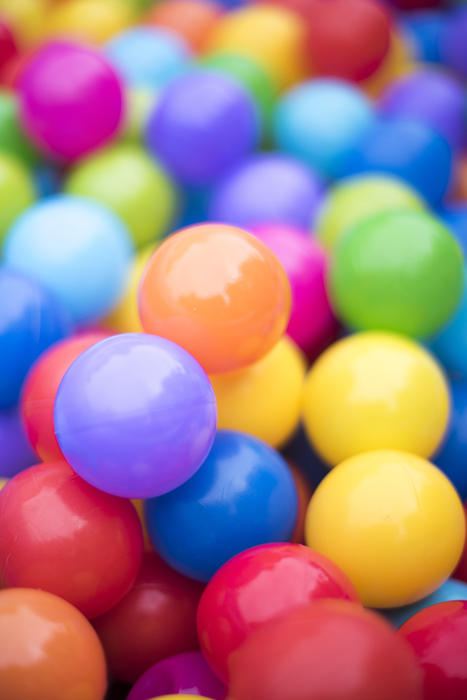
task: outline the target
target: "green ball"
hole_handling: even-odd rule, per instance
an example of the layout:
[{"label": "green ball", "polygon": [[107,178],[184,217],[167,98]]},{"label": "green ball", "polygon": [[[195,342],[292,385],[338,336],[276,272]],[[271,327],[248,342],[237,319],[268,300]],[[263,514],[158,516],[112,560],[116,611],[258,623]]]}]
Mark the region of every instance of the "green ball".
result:
[{"label": "green ball", "polygon": [[18,104],[15,96],[10,93],[4,91],[0,91],[0,150],[9,153],[23,161],[28,165],[34,165],[38,163],[40,159],[39,155],[22,130],[19,124],[18,109]]},{"label": "green ball", "polygon": [[330,278],[330,293],[338,316],[349,327],[360,330],[385,330],[397,332],[415,338],[426,338],[433,334],[451,317],[461,299],[464,282],[464,264],[461,250],[455,239],[439,221],[428,213],[412,211],[399,211],[370,218],[350,229],[339,240],[331,263]]},{"label": "green ball", "polygon": [[141,247],[162,237],[168,232],[176,212],[176,191],[174,185],[165,172],[141,147],[135,144],[120,143],[98,152],[78,164],[70,174],[65,185],[65,190],[69,193],[83,196],[103,202],[115,211],[128,226],[136,246]]},{"label": "green ball", "polygon": [[10,227],[18,216],[36,200],[36,191],[33,179],[30,173],[26,167],[20,160],[9,154],[4,152],[0,152],[0,241],[2,241]]}]

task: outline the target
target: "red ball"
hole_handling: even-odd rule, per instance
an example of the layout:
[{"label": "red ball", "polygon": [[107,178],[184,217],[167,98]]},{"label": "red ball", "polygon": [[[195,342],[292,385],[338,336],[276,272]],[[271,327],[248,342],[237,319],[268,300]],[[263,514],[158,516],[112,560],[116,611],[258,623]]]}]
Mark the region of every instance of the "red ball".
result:
[{"label": "red ball", "polygon": [[[459,579],[467,583],[467,538],[464,547],[463,552],[457,567],[453,575],[454,578]],[[464,504],[464,509],[466,517],[467,522],[467,504]]]},{"label": "red ball", "polygon": [[202,650],[208,662],[217,675],[224,681],[228,681],[228,666],[231,655],[258,626],[298,606],[323,598],[341,598],[358,602],[358,596],[352,584],[336,565],[324,556],[300,544],[268,544],[254,547],[235,556],[220,568],[208,584],[201,598],[197,617],[198,633]]},{"label": "red ball", "polygon": [[146,670],[157,662],[175,654],[198,649],[198,643],[196,629],[196,611],[203,588],[202,584],[187,578],[170,568],[155,552],[145,553],[140,571],[132,588],[117,606],[93,622],[105,650],[110,674],[116,679],[133,683]]},{"label": "red ball", "polygon": [[109,336],[109,332],[101,331],[95,331],[78,335],[64,340],[56,344],[40,356],[29,371],[23,387],[21,401],[21,413],[27,436],[31,445],[42,461],[52,461],[65,459],[55,437],[53,416],[55,399],[58,388],[63,377],[70,366],[79,355],[91,346]]},{"label": "red ball", "polygon": [[467,600],[441,603],[425,608],[409,619],[398,631],[399,635],[407,641],[414,651],[423,672],[424,700],[465,700],[467,696]]},{"label": "red ball", "polygon": [[12,60],[18,53],[18,49],[13,35],[10,29],[3,20],[0,20],[0,70]]},{"label": "red ball", "polygon": [[352,603],[340,600],[325,600],[302,606],[258,628],[232,656],[230,662],[230,696],[236,700],[347,700],[421,700],[421,674],[410,648],[380,616]]},{"label": "red ball", "polygon": [[39,588],[59,596],[71,603],[89,618],[99,615],[113,607],[128,591],[135,579],[142,559],[143,542],[141,525],[136,511],[130,502],[99,491],[78,477],[64,461],[34,466],[22,472],[9,481],[0,493],[0,570],[4,587]]}]

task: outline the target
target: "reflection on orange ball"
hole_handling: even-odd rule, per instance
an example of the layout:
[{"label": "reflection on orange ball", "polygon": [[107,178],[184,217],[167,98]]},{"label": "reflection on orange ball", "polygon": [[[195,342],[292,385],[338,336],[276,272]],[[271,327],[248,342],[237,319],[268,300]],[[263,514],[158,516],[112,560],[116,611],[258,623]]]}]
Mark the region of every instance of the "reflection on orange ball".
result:
[{"label": "reflection on orange ball", "polygon": [[103,700],[106,690],[106,666],[102,647],[92,626],[80,612],[65,600],[44,591],[20,588],[13,588],[0,591],[0,700]]},{"label": "reflection on orange ball", "polygon": [[196,53],[202,49],[221,14],[221,9],[219,5],[209,0],[164,0],[150,8],[145,18],[146,23],[165,28],[174,32],[185,40]]},{"label": "reflection on orange ball", "polygon": [[140,289],[139,306],[142,324],[145,331],[168,339],[183,347],[194,356],[208,373],[226,372],[246,366],[260,359],[279,339],[287,325],[290,308],[290,288],[286,275],[277,258],[259,239],[235,227],[218,224],[203,224],[184,229],[164,241],[151,257],[144,272]]}]

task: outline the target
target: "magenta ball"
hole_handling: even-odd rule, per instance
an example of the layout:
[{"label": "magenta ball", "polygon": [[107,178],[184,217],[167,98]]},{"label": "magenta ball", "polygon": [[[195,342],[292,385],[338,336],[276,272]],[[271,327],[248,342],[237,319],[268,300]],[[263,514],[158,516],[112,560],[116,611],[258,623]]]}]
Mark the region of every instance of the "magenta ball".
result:
[{"label": "magenta ball", "polygon": [[64,41],[56,41],[45,45],[35,53],[22,72],[19,88],[21,122],[31,138],[46,154],[65,161],[73,161],[104,145],[117,131],[123,116],[123,94],[121,84],[114,70],[96,50]]},{"label": "magenta ball", "polygon": [[324,249],[306,231],[282,224],[269,224],[254,227],[249,230],[263,241],[277,256],[287,275],[291,286],[292,296],[292,308],[287,333],[307,355],[313,356],[320,352],[335,336],[338,328],[338,323],[332,311],[326,288],[327,261]]}]

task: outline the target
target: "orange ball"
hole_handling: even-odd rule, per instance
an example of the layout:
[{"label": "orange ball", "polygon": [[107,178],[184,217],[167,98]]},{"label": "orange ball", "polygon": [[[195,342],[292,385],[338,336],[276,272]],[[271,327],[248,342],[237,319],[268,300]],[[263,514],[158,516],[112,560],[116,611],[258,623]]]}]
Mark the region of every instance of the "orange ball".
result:
[{"label": "orange ball", "polygon": [[0,591],[0,700],[11,700],[103,700],[106,692],[106,667],[103,649],[93,627],[79,611],[63,599],[44,591],[21,588],[13,588]]},{"label": "orange ball", "polygon": [[286,275],[277,258],[259,239],[235,227],[218,224],[203,224],[187,228],[166,239],[153,254],[146,267],[140,288],[139,307],[142,324],[145,331],[171,340],[184,348],[196,358],[208,373],[221,373],[244,367],[258,360],[267,353],[280,338],[287,325],[290,309],[290,288]]},{"label": "orange ball", "polygon": [[169,29],[184,39],[195,52],[199,52],[204,46],[221,13],[221,8],[215,3],[205,0],[165,0],[150,8],[145,17],[145,23]]}]

